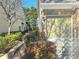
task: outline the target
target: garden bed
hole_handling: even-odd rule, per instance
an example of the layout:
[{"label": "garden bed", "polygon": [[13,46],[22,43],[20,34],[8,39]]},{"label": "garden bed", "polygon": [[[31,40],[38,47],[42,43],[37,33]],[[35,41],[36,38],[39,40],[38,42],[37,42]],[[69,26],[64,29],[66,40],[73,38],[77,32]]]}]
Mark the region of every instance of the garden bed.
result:
[{"label": "garden bed", "polygon": [[[56,47],[54,42],[49,42],[44,39],[44,34],[42,38],[42,36],[43,33],[41,33],[34,31],[30,33],[26,33],[25,40],[27,51],[27,56],[28,54],[27,58],[30,59],[36,58],[37,59],[55,59],[56,57]],[[36,39],[35,35],[36,36],[39,38],[36,40],[34,39]],[[40,34],[42,35],[40,36],[39,34]]]},{"label": "garden bed", "polygon": [[1,56],[9,52],[9,50],[18,44],[18,43],[21,39],[22,33],[18,32],[16,33],[11,33],[10,35],[4,34],[0,35],[0,56]]},{"label": "garden bed", "polygon": [[19,42],[18,44],[11,49],[10,50],[9,52],[0,57],[0,59],[27,59],[25,58],[26,56],[25,57],[26,54],[25,50],[27,50],[23,47],[25,47],[24,44],[24,42]]}]

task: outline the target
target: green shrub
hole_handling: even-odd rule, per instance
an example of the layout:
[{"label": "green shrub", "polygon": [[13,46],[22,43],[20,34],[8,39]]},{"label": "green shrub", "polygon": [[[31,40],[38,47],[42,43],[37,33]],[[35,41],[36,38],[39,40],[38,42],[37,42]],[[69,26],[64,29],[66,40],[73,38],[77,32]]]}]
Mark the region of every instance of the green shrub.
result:
[{"label": "green shrub", "polygon": [[0,36],[0,52],[2,52],[2,51],[7,45],[7,40],[3,37]]},{"label": "green shrub", "polygon": [[0,35],[0,52],[3,52],[4,49],[9,48],[15,46],[20,39],[21,39],[22,33],[20,32],[16,32],[18,33],[11,33],[10,35],[4,34],[6,35]]},{"label": "green shrub", "polygon": [[7,35],[5,35],[5,39],[10,40],[16,40],[20,39],[20,38],[22,34],[19,32],[18,33]]}]

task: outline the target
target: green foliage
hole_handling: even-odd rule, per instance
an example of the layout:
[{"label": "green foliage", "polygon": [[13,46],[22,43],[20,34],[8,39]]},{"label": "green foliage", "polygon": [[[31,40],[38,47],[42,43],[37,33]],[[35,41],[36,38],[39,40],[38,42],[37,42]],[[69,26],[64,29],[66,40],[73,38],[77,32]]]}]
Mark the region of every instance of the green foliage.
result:
[{"label": "green foliage", "polygon": [[0,54],[5,47],[6,47],[8,42],[7,41],[4,37],[0,37]]},{"label": "green foliage", "polygon": [[29,45],[31,44],[29,43],[36,41],[35,38],[35,36],[38,36],[38,31],[33,31],[31,32],[26,34],[25,40],[27,48]]},{"label": "green foliage", "polygon": [[4,51],[6,48],[10,48],[14,46],[15,44],[16,46],[16,43],[20,40],[22,33],[19,32],[17,33],[12,34],[12,32],[10,35],[4,34],[5,35],[0,35],[0,53]]},{"label": "green foliage", "polygon": [[5,39],[10,40],[16,40],[20,39],[20,37],[22,34],[20,32],[18,33],[7,35],[5,35]]},{"label": "green foliage", "polygon": [[29,22],[32,28],[36,26],[37,16],[38,18],[37,13],[37,9],[34,7],[30,7],[32,8],[23,8],[24,10],[25,15],[26,19],[26,22]]}]

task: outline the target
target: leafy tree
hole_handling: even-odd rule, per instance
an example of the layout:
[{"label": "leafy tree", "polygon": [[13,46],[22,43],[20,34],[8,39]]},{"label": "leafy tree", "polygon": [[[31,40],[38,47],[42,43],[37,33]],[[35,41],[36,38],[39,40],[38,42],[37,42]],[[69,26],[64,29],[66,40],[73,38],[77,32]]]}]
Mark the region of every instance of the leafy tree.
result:
[{"label": "leafy tree", "polygon": [[35,28],[36,27],[37,15],[37,9],[34,7],[30,7],[32,8],[23,8],[25,14],[26,20],[26,22],[30,23],[31,28]]}]

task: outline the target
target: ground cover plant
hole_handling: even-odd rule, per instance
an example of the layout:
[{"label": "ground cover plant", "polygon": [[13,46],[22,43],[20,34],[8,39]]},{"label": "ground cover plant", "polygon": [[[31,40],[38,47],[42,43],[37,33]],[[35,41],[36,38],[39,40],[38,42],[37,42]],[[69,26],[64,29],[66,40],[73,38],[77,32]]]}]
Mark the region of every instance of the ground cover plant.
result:
[{"label": "ground cover plant", "polygon": [[6,34],[4,34],[0,35],[0,54],[5,54],[6,53],[13,47],[21,40],[22,33],[21,32],[17,32],[15,33],[11,33],[10,35]]}]

